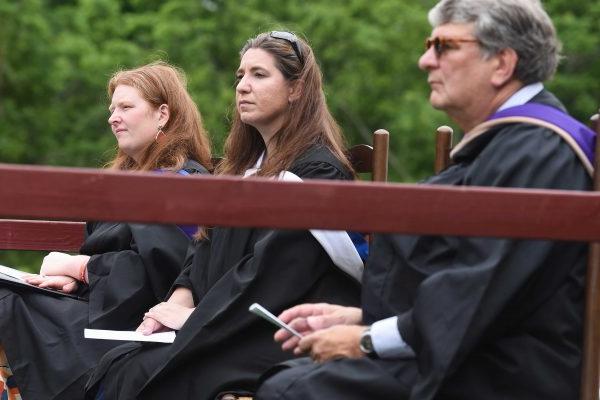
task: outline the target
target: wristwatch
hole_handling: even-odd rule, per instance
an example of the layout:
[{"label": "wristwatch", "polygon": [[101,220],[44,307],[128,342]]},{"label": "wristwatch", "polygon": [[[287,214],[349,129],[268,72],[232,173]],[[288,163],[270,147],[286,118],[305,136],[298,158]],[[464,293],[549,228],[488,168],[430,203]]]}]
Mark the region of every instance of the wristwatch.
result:
[{"label": "wristwatch", "polygon": [[360,337],[359,346],[360,350],[368,356],[371,357],[376,357],[376,353],[372,341],[371,332],[371,328],[369,325],[362,333]]}]

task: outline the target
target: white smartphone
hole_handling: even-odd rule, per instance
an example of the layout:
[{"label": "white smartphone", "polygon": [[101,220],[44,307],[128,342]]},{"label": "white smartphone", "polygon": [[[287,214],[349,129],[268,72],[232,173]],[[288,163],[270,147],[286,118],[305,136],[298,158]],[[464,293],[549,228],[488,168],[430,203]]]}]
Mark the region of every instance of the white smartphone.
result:
[{"label": "white smartphone", "polygon": [[298,337],[298,338],[302,338],[301,334],[282,321],[258,303],[254,303],[249,307],[249,311],[261,317],[279,327]]}]

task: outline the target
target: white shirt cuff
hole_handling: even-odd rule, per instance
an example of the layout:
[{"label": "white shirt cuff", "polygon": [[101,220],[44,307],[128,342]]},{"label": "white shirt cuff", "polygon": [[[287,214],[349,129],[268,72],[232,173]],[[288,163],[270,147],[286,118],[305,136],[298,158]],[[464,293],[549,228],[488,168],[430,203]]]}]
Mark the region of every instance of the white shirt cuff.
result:
[{"label": "white shirt cuff", "polygon": [[414,357],[414,353],[412,349],[402,338],[397,326],[397,317],[391,317],[376,322],[371,325],[370,332],[373,346],[376,353],[379,358],[385,358]]}]

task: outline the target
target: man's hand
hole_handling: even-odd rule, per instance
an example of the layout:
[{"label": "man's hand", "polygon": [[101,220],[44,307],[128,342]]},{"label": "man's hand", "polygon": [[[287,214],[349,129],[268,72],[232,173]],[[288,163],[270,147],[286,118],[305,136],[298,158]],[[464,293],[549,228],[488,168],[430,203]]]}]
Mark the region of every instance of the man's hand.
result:
[{"label": "man's hand", "polygon": [[[303,304],[289,309],[280,314],[279,318],[304,336],[309,335],[317,331],[337,325],[356,325],[361,323],[362,319],[362,313],[361,309],[353,307],[347,307],[322,303],[315,304]],[[295,349],[298,345],[299,339],[281,328],[275,333],[274,338],[277,342],[282,342],[282,349],[285,351]]]},{"label": "man's hand", "polygon": [[341,358],[359,358],[365,356],[359,346],[361,334],[366,328],[365,326],[355,325],[337,325],[308,335],[300,340],[298,346],[294,350],[294,354],[299,355],[309,353],[311,358],[317,362],[323,362],[334,359]]},{"label": "man's hand", "polygon": [[178,330],[183,326],[195,308],[191,308],[180,305],[173,302],[162,302],[153,307],[144,315],[144,319],[150,318],[171,329]]}]

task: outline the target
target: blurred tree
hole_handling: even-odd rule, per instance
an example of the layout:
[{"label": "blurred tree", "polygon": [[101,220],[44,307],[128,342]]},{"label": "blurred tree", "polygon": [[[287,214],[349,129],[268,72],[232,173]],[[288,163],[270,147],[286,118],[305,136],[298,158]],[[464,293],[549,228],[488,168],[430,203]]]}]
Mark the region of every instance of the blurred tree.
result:
[{"label": "blurred tree", "polygon": [[553,0],[544,2],[555,24],[563,45],[563,59],[556,77],[548,86],[565,104],[571,113],[582,121],[586,121],[600,105],[600,22],[600,0]]},{"label": "blurred tree", "polygon": [[[352,143],[367,140],[372,130],[382,127],[391,131],[391,171],[393,180],[415,181],[430,173],[434,127],[447,121],[442,113],[431,110],[427,101],[428,89],[422,72],[417,69],[416,62],[422,51],[422,40],[431,30],[426,22],[426,11],[435,1],[357,0],[325,0],[277,2],[270,0],[167,0],[163,1],[121,0],[3,0],[0,6],[0,162],[64,165],[100,166],[113,154],[114,142],[106,123],[106,81],[115,70],[134,66],[160,58],[180,66],[187,72],[190,91],[200,107],[218,153],[226,136],[234,94],[233,75],[239,61],[238,52],[246,39],[261,31],[286,28],[294,30],[309,40],[323,68],[329,105]],[[595,73],[600,65],[599,0],[548,0],[544,3],[553,17],[564,44],[565,59],[555,80],[550,85],[578,118],[585,119],[597,105],[599,82]]]}]

